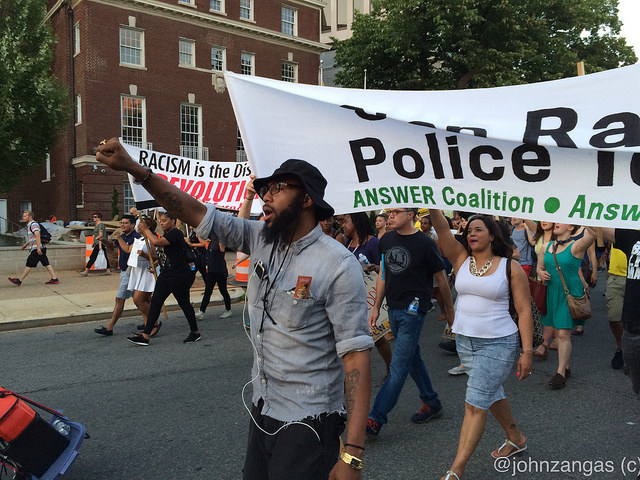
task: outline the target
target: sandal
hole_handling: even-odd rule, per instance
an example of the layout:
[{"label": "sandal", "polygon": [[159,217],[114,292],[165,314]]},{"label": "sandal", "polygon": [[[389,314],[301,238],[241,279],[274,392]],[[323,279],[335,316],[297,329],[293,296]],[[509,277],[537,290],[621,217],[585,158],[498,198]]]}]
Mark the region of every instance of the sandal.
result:
[{"label": "sandal", "polygon": [[446,475],[443,480],[452,480],[455,478],[456,480],[460,480],[460,477],[454,472],[450,470],[446,472]]},{"label": "sandal", "polygon": [[[537,358],[544,360],[548,359],[549,352],[547,347],[545,344],[541,344],[538,348],[534,349],[534,350],[532,355]],[[545,350],[541,353],[537,350],[541,347]]]},{"label": "sandal", "polygon": [[156,323],[152,330],[150,334],[150,337],[152,337],[156,336],[162,326],[162,322],[160,321]]},{"label": "sandal", "polygon": [[[527,448],[526,438],[523,446],[519,446],[512,442],[507,438],[504,443],[496,450],[494,450],[491,454],[493,458],[508,458],[518,453],[524,452]],[[501,455],[500,453],[506,446],[510,446],[515,449],[506,455]]]}]

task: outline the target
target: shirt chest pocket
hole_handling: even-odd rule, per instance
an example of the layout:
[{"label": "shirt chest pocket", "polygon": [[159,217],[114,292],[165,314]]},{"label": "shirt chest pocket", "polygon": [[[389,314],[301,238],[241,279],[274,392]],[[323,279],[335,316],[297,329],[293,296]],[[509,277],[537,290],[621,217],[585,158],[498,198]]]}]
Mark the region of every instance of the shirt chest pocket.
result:
[{"label": "shirt chest pocket", "polygon": [[320,307],[320,301],[310,293],[309,298],[303,299],[295,297],[293,290],[279,290],[276,295],[273,302],[273,308],[269,311],[275,323],[290,331],[297,330],[306,327],[309,323],[313,321],[314,314]]}]

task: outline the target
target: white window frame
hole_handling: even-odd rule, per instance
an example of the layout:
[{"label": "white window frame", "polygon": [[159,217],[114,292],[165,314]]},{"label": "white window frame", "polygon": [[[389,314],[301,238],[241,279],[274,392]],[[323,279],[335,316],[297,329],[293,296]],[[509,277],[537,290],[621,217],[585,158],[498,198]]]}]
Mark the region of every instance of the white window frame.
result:
[{"label": "white window frame", "polygon": [[195,0],[178,0],[178,4],[181,4],[195,7]]},{"label": "white window frame", "polygon": [[123,210],[125,213],[129,211],[131,207],[135,207],[135,201],[131,187],[131,186],[128,180],[123,180]]},{"label": "white window frame", "polygon": [[[240,20],[254,21],[254,0],[240,0]],[[243,16],[243,12],[248,11],[248,16]]]},{"label": "white window frame", "polygon": [[[216,45],[212,45],[211,50],[211,67],[212,71],[218,71],[223,72],[227,70],[226,65],[227,65],[226,56],[226,48],[221,46]],[[218,50],[222,53],[221,58],[222,67],[220,70],[214,69],[213,62],[214,62],[214,58],[213,56],[214,50]]]},{"label": "white window frame", "polygon": [[216,1],[220,4],[220,9],[216,9],[212,8],[212,3],[214,0],[210,0],[210,11],[213,12],[221,13],[225,13],[225,0],[215,0]]},{"label": "white window frame", "polygon": [[[180,146],[197,147],[197,153],[201,151],[203,142],[202,107],[201,105],[189,103],[180,103]],[[197,109],[197,126],[198,130],[196,134],[197,136],[197,145],[190,145],[183,143],[183,134],[189,135],[193,135],[193,132],[189,132],[184,130],[183,118],[183,107],[192,108]],[[197,154],[194,158],[198,158],[200,154]]]},{"label": "white window frame", "polygon": [[[195,56],[195,40],[190,39],[182,37],[179,37],[179,66],[191,68],[195,68],[196,63]],[[182,60],[183,56],[187,55],[191,56],[190,57],[190,63],[184,63]],[[185,45],[190,45],[190,52],[183,50],[183,46],[187,46]]]},{"label": "white window frame", "polygon": [[76,95],[75,110],[75,125],[79,125],[82,124],[82,97],[81,93]]},{"label": "white window frame", "polygon": [[[146,148],[147,136],[146,111],[146,98],[132,95],[120,94],[120,103],[121,111],[120,116],[121,124],[120,131],[124,142],[132,144],[137,147],[142,148]],[[142,127],[127,125],[124,124],[125,117],[124,112],[125,114],[124,101],[126,99],[138,100],[141,101],[141,119]],[[141,128],[141,139],[134,141],[135,143],[126,142],[128,139],[124,132],[125,127],[136,129]]]},{"label": "white window frame", "polygon": [[246,66],[245,59],[250,59],[250,71],[249,75],[255,75],[255,54],[253,53],[241,51],[241,66],[240,70],[241,74],[248,74],[243,72],[243,67]]},{"label": "white window frame", "polygon": [[80,22],[76,22],[74,25],[73,29],[74,37],[73,39],[74,43],[74,51],[73,55],[75,56],[79,54],[80,52],[80,45],[81,47],[80,38]]},{"label": "white window frame", "polygon": [[46,153],[45,162],[45,178],[41,181],[44,182],[42,183],[51,181],[51,160],[50,153],[48,152]]},{"label": "white window frame", "polygon": [[[120,66],[131,66],[136,67],[145,68],[145,53],[144,30],[136,28],[123,25],[120,25],[119,32],[119,50]],[[140,48],[135,47],[127,45],[123,45],[122,40],[122,35],[123,31],[135,32],[139,34]],[[125,48],[140,51],[140,63],[135,63],[123,60],[123,54],[122,49]]]},{"label": "white window frame", "polygon": [[[282,81],[293,83],[298,83],[298,66],[296,63],[287,61],[282,61]],[[290,78],[285,76],[285,67],[291,67],[292,73],[293,74]]]},{"label": "white window frame", "polygon": [[[281,12],[281,32],[288,35],[297,36],[298,34],[298,29],[297,25],[298,21],[298,13],[296,9],[287,5],[282,5]],[[288,19],[290,18],[285,19],[285,12],[291,12],[293,15],[293,20]],[[290,27],[291,32],[285,30],[285,25]]]},{"label": "white window frame", "polygon": [[27,201],[23,200],[18,204],[20,205],[19,216],[19,222],[22,222],[22,216],[25,211],[29,211],[33,212],[32,203],[31,201]]}]

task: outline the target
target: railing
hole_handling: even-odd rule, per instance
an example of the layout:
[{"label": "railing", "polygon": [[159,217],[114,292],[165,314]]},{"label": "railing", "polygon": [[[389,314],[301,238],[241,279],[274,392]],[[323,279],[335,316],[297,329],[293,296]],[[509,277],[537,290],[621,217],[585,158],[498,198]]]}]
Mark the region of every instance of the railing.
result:
[{"label": "railing", "polygon": [[247,161],[247,157],[246,152],[245,150],[237,150],[236,153],[236,161],[239,162],[243,162]]},{"label": "railing", "polygon": [[26,241],[26,237],[22,235],[17,235],[18,231],[24,228],[24,226],[17,223],[13,222],[6,218],[0,216],[0,246],[5,246],[22,245]]},{"label": "railing", "polygon": [[208,147],[204,147],[185,145],[180,145],[180,156],[182,157],[208,161],[209,159],[209,151]]},{"label": "railing", "polygon": [[153,150],[153,143],[151,142],[147,142],[129,141],[123,141],[129,145],[143,149],[149,150]]}]

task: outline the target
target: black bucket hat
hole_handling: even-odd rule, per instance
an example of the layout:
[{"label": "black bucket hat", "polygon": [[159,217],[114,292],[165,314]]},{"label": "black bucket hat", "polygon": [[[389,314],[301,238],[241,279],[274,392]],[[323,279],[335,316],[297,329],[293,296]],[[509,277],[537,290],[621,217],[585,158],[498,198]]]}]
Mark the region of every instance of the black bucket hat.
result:
[{"label": "black bucket hat", "polygon": [[327,181],[317,168],[304,160],[296,159],[289,159],[284,162],[275,170],[271,176],[254,180],[254,187],[257,192],[263,187],[277,180],[290,177],[294,177],[299,180],[307,193],[314,203],[316,210],[317,220],[323,220],[329,218],[334,214],[334,209],[323,199]]}]

